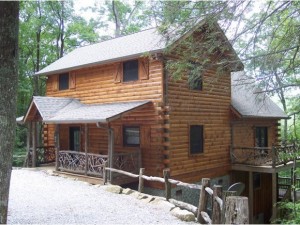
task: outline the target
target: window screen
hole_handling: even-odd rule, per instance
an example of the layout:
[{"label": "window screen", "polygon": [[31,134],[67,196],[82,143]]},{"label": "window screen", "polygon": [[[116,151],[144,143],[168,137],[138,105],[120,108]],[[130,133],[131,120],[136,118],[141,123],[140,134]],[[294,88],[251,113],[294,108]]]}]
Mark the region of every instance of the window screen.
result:
[{"label": "window screen", "polygon": [[139,146],[140,144],[140,128],[138,127],[129,127],[127,126],[123,128],[123,142],[124,146]]},{"label": "window screen", "polygon": [[63,73],[65,74],[60,74],[59,77],[59,90],[64,90],[69,89],[69,74],[67,73]]},{"label": "window screen", "polygon": [[190,128],[190,154],[204,153],[203,152],[203,126],[201,125],[191,125]]},{"label": "window screen", "polygon": [[138,60],[132,60],[123,63],[123,81],[125,82],[138,80]]}]

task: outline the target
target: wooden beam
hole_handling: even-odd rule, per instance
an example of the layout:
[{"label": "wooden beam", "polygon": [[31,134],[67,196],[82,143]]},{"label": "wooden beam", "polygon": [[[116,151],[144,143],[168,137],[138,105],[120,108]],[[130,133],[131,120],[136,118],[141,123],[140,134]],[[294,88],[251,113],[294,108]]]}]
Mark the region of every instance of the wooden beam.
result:
[{"label": "wooden beam", "polygon": [[85,148],[84,146],[85,152],[85,174],[87,177],[88,163],[88,154],[87,156],[88,150],[88,126],[89,125],[85,124]]},{"label": "wooden beam", "polygon": [[253,196],[254,198],[253,191],[253,172],[251,171],[249,171],[249,223],[252,224],[253,222]]},{"label": "wooden beam", "polygon": [[[112,168],[113,168],[113,157],[114,141],[114,134],[113,130],[109,125],[108,134],[108,145],[109,161],[109,167]],[[113,181],[112,172],[111,170],[109,174],[110,181],[111,185]]]},{"label": "wooden beam", "polygon": [[272,218],[275,219],[276,219],[276,211],[277,195],[277,173],[272,173]]},{"label": "wooden beam", "polygon": [[32,125],[32,167],[36,167],[36,159],[37,155],[36,154],[37,141],[37,137],[36,134],[37,136],[36,127],[36,122],[33,122]]},{"label": "wooden beam", "polygon": [[56,158],[55,163],[55,170],[58,171],[59,165],[59,158],[60,142],[60,135],[59,131],[60,133],[59,129],[60,125],[58,123],[55,127],[55,150],[56,156],[55,160]]}]

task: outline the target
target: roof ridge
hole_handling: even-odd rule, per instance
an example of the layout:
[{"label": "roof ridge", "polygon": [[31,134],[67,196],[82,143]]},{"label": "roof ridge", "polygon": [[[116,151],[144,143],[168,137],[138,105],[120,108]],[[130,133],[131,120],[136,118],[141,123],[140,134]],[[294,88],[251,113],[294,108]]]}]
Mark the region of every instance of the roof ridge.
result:
[{"label": "roof ridge", "polygon": [[85,47],[89,47],[90,46],[95,45],[109,41],[115,40],[116,39],[125,37],[137,34],[138,33],[144,32],[152,29],[155,30],[153,29],[157,29],[157,27],[151,27],[153,28],[148,28],[144,30],[139,31],[129,34],[124,34],[120,36],[116,37],[113,37],[107,40],[103,40],[95,43],[85,45],[75,49],[75,50],[80,49]]}]

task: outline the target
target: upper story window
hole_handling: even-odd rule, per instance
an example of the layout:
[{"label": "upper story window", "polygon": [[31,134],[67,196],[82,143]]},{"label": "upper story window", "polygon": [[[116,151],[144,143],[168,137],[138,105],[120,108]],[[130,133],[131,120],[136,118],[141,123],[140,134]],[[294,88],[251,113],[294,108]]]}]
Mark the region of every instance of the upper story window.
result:
[{"label": "upper story window", "polygon": [[139,78],[139,65],[138,60],[130,60],[132,61],[127,61],[123,63],[123,82],[134,81],[138,80]]},{"label": "upper story window", "polygon": [[64,74],[59,74],[59,90],[65,90],[69,89],[69,73],[62,73]]},{"label": "upper story window", "polygon": [[140,128],[137,126],[124,126],[123,129],[123,145],[126,146],[133,146],[131,147],[139,146],[140,144]]},{"label": "upper story window", "polygon": [[197,90],[201,91],[203,89],[202,72],[202,68],[200,64],[195,62],[189,62],[190,66],[190,70],[188,76],[188,81],[189,89],[193,90]]},{"label": "upper story window", "polygon": [[203,125],[190,125],[189,134],[190,145],[189,148],[190,154],[194,154],[203,153],[204,149],[204,140],[203,129]]},{"label": "upper story window", "polygon": [[255,130],[255,143],[256,147],[268,147],[268,128],[266,127],[256,127]]}]

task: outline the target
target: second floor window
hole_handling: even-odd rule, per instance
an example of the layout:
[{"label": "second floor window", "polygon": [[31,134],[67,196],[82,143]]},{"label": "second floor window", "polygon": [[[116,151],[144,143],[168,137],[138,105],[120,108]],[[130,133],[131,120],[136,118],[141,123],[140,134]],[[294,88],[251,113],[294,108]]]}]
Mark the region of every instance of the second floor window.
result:
[{"label": "second floor window", "polygon": [[256,147],[268,147],[268,128],[266,127],[256,127],[255,130],[255,143]]},{"label": "second floor window", "polygon": [[67,73],[62,73],[64,74],[60,74],[59,77],[59,90],[65,90],[69,89],[69,74]]},{"label": "second floor window", "polygon": [[188,81],[189,89],[192,90],[197,90],[201,91],[203,87],[202,74],[202,68],[200,64],[195,62],[189,62],[190,71],[189,72],[188,77]]},{"label": "second floor window", "polygon": [[138,64],[139,66],[138,60],[132,60],[123,63],[123,82],[134,81],[139,79],[138,68]]}]

